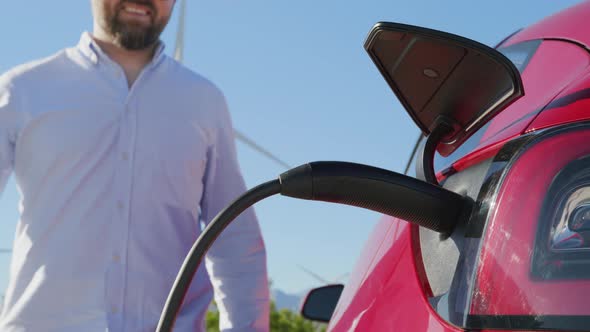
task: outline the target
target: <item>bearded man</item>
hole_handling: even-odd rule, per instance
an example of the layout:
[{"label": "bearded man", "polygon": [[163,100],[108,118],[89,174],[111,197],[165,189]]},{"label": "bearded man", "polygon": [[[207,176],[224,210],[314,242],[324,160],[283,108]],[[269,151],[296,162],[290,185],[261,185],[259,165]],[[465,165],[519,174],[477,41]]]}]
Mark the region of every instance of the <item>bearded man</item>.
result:
[{"label": "bearded man", "polygon": [[[175,0],[91,0],[94,22],[92,33],[84,32],[77,46],[65,49],[50,57],[18,66],[0,76],[0,192],[13,170],[21,196],[21,217],[16,228],[8,287],[0,320],[0,332],[42,331],[78,332],[91,331],[154,331],[169,291],[185,256],[205,225],[224,207],[244,191],[245,187],[237,162],[232,125],[223,94],[212,83],[165,55],[159,36],[169,21]],[[223,233],[210,250],[202,267],[197,272],[176,321],[175,331],[204,331],[204,317],[214,295],[220,314],[221,331],[268,331],[268,291],[265,248],[254,211],[249,209]]]}]

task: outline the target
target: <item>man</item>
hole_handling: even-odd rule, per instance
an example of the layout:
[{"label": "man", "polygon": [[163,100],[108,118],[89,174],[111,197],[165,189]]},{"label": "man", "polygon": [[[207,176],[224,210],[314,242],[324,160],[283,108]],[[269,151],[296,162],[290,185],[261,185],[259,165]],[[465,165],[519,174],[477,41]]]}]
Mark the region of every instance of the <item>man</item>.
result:
[{"label": "man", "polygon": [[[91,0],[94,17],[93,34],[84,33],[78,45],[45,59],[20,66],[0,76],[0,190],[4,187],[9,173],[14,171],[21,194],[21,218],[17,226],[9,283],[0,320],[0,331],[154,331],[169,291],[186,254],[201,231],[200,220],[209,221],[224,207],[246,189],[237,165],[232,126],[222,93],[211,83],[164,55],[159,36],[169,20],[174,4],[174,0]],[[193,281],[175,325],[176,331],[201,331],[204,325],[204,316],[213,295],[212,284],[220,313],[220,328],[225,331],[268,331],[268,295],[265,250],[254,211],[249,210],[231,225],[215,243]]]}]

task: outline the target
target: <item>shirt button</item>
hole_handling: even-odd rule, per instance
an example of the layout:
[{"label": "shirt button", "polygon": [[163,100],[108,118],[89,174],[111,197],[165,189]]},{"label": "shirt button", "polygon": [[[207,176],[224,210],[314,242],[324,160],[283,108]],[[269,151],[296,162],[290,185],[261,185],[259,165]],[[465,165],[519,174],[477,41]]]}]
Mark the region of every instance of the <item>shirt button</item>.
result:
[{"label": "shirt button", "polygon": [[112,257],[113,261],[117,263],[119,263],[121,259],[121,258],[118,254],[114,254]]},{"label": "shirt button", "polygon": [[111,309],[111,311],[113,314],[117,314],[119,311],[119,309],[115,306],[114,305]]},{"label": "shirt button", "polygon": [[127,152],[123,152],[121,155],[122,160],[127,161],[129,158],[129,156]]},{"label": "shirt button", "polygon": [[123,210],[124,206],[124,205],[122,201],[118,201],[117,203],[117,207],[119,210]]}]

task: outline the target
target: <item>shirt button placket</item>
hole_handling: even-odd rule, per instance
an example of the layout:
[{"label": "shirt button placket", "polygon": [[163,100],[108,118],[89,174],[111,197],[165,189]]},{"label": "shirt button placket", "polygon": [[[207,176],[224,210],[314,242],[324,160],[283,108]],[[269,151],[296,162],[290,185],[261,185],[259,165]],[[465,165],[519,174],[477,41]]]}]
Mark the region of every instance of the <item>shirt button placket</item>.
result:
[{"label": "shirt button placket", "polygon": [[120,116],[120,132],[118,145],[119,157],[124,162],[117,164],[116,176],[117,189],[115,193],[115,217],[113,221],[113,231],[117,239],[116,244],[112,249],[111,260],[111,270],[110,283],[108,287],[109,299],[109,306],[108,310],[114,324],[118,328],[125,326],[125,317],[126,285],[129,278],[129,273],[126,261],[128,253],[128,243],[131,191],[132,179],[131,154],[135,131],[135,127],[131,118],[128,113],[128,101],[123,106]]},{"label": "shirt button placket", "polygon": [[[128,252],[129,248],[129,238],[131,223],[131,209],[133,181],[134,177],[133,171],[135,144],[137,132],[137,123],[136,118],[137,114],[134,110],[134,98],[130,95],[127,101],[123,116],[125,124],[121,127],[126,129],[122,136],[121,146],[121,158],[124,162],[120,164],[121,172],[123,176],[121,180],[123,194],[121,200],[122,228],[125,230],[122,232],[123,240],[123,246],[120,257],[117,252],[113,258],[114,263],[119,265],[124,270],[124,285],[128,284],[133,272],[126,263],[127,258],[131,253]],[[135,310],[132,303],[127,303],[127,299],[125,295],[128,293],[128,289],[123,289],[122,294],[120,311],[126,312],[126,310]],[[124,320],[123,324],[128,324]]]}]

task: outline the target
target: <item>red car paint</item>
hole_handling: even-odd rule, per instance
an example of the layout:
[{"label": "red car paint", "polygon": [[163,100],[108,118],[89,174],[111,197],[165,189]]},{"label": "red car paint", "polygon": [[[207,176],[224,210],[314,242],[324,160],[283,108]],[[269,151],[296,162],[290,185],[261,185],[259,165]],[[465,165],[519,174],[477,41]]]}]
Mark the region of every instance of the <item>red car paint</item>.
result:
[{"label": "red car paint", "polygon": [[583,74],[590,64],[590,58],[586,50],[575,44],[561,41],[544,41],[540,46],[521,76],[525,90],[525,95],[508,108],[496,116],[483,136],[480,146],[487,146],[503,140],[522,134],[540,110],[546,105],[573,80]]},{"label": "red car paint", "polygon": [[[498,252],[493,246],[482,248],[475,286],[480,292],[475,294],[469,310],[471,314],[493,315],[498,314],[523,315],[546,314],[589,315],[588,291],[572,292],[581,282],[588,286],[589,281],[574,280],[539,283],[531,279],[525,268],[528,264],[513,265],[510,270],[497,258],[529,259],[534,233],[531,229],[540,209],[542,198],[553,177],[567,161],[590,154],[590,133],[565,134],[555,141],[543,142],[530,149],[512,168],[497,197],[496,213],[488,225],[482,241],[486,243],[499,243]],[[544,39],[522,74],[525,95],[493,119],[475,148],[452,165],[454,171],[461,172],[495,155],[507,143],[526,133],[590,119],[590,55],[587,48],[590,44],[590,32],[584,28],[590,16],[590,0],[550,17],[518,33],[507,40],[502,47],[530,40]],[[424,269],[417,227],[398,219],[384,217],[371,236],[340,299],[329,326],[329,331],[465,331],[445,321],[427,301],[432,294]],[[517,219],[519,223],[511,228],[509,238],[501,227],[495,228],[494,222]],[[525,183],[517,183],[523,179],[517,174],[529,171],[537,168],[539,176]],[[560,151],[554,155],[547,155],[548,146]],[[536,294],[543,294],[547,301],[539,301]]]},{"label": "red car paint", "polygon": [[439,318],[429,305],[426,297],[428,289],[421,267],[416,265],[416,257],[420,258],[420,249],[415,247],[416,228],[403,221],[388,217],[384,217],[370,237],[368,242],[371,247],[363,253],[355,270],[340,299],[339,304],[331,320],[330,330],[335,331],[460,331]]},{"label": "red car paint", "polygon": [[526,131],[530,132],[558,125],[582,121],[590,119],[590,114],[588,110],[590,106],[590,99],[587,98],[590,96],[590,72],[586,72],[575,84],[572,84],[566,89],[556,98],[546,108],[529,126]]},{"label": "red car paint", "polygon": [[580,4],[567,9],[548,17],[520,32],[506,41],[505,45],[515,44],[523,41],[535,39],[561,39],[576,42],[588,48],[590,45],[590,35],[587,30],[583,27],[587,26],[588,18],[587,14],[590,12],[590,2],[584,2]]}]

